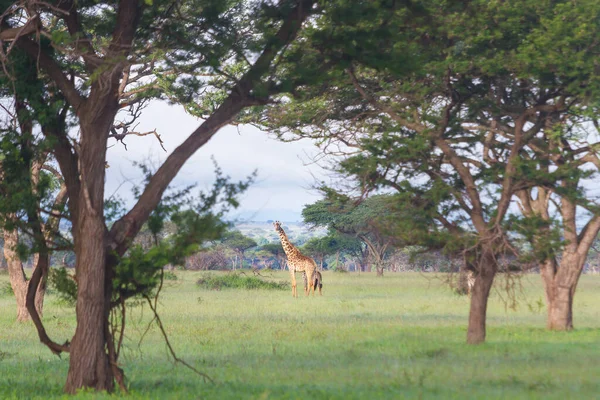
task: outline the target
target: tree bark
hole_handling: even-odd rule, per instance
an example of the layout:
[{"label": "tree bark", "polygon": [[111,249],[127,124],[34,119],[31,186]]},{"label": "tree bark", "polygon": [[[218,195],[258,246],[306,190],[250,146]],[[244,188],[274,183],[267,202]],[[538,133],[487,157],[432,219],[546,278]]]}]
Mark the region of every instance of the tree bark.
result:
[{"label": "tree bark", "polygon": [[[48,273],[47,271],[44,271],[40,282],[36,291],[35,300],[35,308],[39,316],[42,317],[43,315],[43,307],[47,285]],[[38,252],[34,257],[33,262],[34,270],[40,267],[39,261],[41,256]],[[42,260],[45,262],[45,265],[49,265],[49,258],[47,254],[45,254],[46,260]]]},{"label": "tree bark", "polygon": [[487,307],[489,295],[494,279],[498,267],[497,262],[491,250],[486,250],[477,262],[475,276],[475,281],[471,295],[470,309],[467,336],[467,344],[475,344],[484,343],[486,336],[486,321]]},{"label": "tree bark", "polygon": [[17,308],[17,321],[25,321],[29,320],[29,314],[27,311],[25,302],[27,289],[26,279],[22,263],[17,254],[15,248],[18,242],[18,232],[15,230],[11,231],[4,231],[4,253],[7,263],[10,283],[16,300]]},{"label": "tree bark", "polygon": [[[10,284],[16,299],[17,309],[17,313],[16,320],[20,322],[29,321],[31,318],[26,306],[26,299],[28,284],[23,268],[23,264],[15,250],[18,240],[18,230],[4,231],[4,255],[7,262]],[[37,311],[40,316],[42,315],[44,297],[45,293],[47,273],[44,275],[36,293],[35,302],[35,306]],[[38,254],[34,258],[34,271],[37,266]]]},{"label": "tree bark", "polygon": [[106,142],[111,124],[118,107],[115,100],[111,108],[108,104],[103,107],[105,113],[98,113],[95,108],[90,106],[89,119],[80,116],[82,137],[80,149],[80,166],[82,179],[78,202],[80,206],[74,229],[75,252],[77,256],[75,268],[78,287],[76,306],[77,327],[70,347],[70,356],[69,369],[64,391],[73,394],[83,388],[91,388],[95,390],[112,392],[114,388],[114,376],[107,351],[109,339],[108,318],[110,310],[111,287],[107,264],[107,229],[104,222],[104,191]]},{"label": "tree bark", "polygon": [[582,271],[585,260],[580,254],[565,252],[557,269],[555,260],[548,260],[541,265],[541,273],[545,288],[546,300],[548,316],[547,323],[547,328],[551,330],[565,331],[573,329],[573,302],[574,296],[580,275]]},{"label": "tree bark", "polygon": [[69,369],[65,389],[67,393],[76,393],[79,389],[88,387],[97,390],[112,391],[114,386],[114,378],[106,349],[108,340],[107,333],[107,317],[109,305],[106,300],[107,295],[105,281],[106,277],[105,228],[101,216],[95,215],[87,215],[80,219],[81,224],[76,245],[77,250],[76,272],[78,287],[76,309],[77,327],[71,344]]}]

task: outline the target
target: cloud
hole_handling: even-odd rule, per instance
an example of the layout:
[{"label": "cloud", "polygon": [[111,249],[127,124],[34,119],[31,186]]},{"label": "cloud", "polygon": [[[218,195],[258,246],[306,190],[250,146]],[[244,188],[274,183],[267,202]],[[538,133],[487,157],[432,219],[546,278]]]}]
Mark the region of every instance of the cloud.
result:
[{"label": "cloud", "polygon": [[[225,174],[230,176],[234,180],[242,180],[256,169],[258,173],[257,181],[242,197],[240,211],[257,210],[268,208],[279,209],[288,209],[299,213],[304,205],[315,201],[320,197],[311,188],[315,181],[315,176],[322,180],[323,171],[315,165],[306,165],[317,152],[316,146],[307,141],[284,143],[280,142],[254,127],[244,126],[238,127],[228,126],[223,128],[205,145],[196,152],[184,166],[177,176],[173,183],[181,187],[192,183],[203,189],[210,188],[214,179],[214,169],[211,156],[215,159]],[[141,182],[142,177],[141,172],[132,166],[132,161],[148,160],[157,166],[200,125],[202,121],[185,113],[181,108],[168,105],[164,103],[154,103],[145,110],[136,131],[150,131],[154,129],[160,134],[168,153],[165,153],[154,136],[126,138],[127,150],[122,145],[111,140],[107,158],[110,167],[107,171],[106,191],[108,195],[116,191],[130,202],[134,201],[130,195],[132,184]]]}]

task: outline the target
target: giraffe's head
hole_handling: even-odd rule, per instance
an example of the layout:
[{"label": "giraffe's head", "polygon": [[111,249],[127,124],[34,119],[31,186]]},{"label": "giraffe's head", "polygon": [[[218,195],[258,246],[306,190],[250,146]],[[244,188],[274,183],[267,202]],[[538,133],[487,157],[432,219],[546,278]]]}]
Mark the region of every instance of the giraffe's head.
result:
[{"label": "giraffe's head", "polygon": [[284,230],[281,227],[281,222],[279,221],[275,221],[273,224],[275,228],[275,229],[277,232],[281,232]]}]

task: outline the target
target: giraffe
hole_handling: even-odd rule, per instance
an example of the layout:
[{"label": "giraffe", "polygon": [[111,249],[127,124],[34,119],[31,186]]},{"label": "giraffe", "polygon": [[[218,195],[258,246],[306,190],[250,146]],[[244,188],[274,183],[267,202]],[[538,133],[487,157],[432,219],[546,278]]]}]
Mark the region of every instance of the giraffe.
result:
[{"label": "giraffe", "polygon": [[[275,221],[273,224],[280,238],[283,249],[287,257],[289,270],[291,275],[292,289],[292,294],[294,297],[298,297],[297,292],[297,285],[296,283],[295,272],[305,272],[306,276],[307,282],[314,282],[314,277],[317,265],[313,259],[304,255],[290,242],[279,221]],[[312,284],[305,287],[305,293],[308,297],[311,287],[313,290],[313,295],[317,285]]]}]

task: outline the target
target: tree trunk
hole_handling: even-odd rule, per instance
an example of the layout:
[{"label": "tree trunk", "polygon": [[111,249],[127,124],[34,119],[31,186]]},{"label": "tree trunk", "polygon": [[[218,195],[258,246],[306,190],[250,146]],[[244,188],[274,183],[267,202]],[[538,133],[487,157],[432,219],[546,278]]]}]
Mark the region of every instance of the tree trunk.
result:
[{"label": "tree trunk", "polygon": [[487,306],[489,295],[497,269],[497,263],[490,249],[484,252],[477,262],[475,276],[475,281],[471,295],[470,309],[467,336],[467,344],[478,344],[485,341],[486,333],[486,320]]},{"label": "tree trunk", "polygon": [[548,322],[547,327],[551,330],[573,330],[573,321],[572,310],[574,293],[574,289],[572,290],[568,287],[561,287],[559,286],[555,288],[555,295],[550,305],[548,315]]},{"label": "tree trunk", "polygon": [[564,252],[558,269],[554,260],[545,261],[541,266],[541,273],[545,288],[547,310],[548,314],[547,325],[548,329],[561,331],[573,329],[573,300],[579,278],[586,259],[577,253],[569,252]]},{"label": "tree trunk", "polygon": [[113,113],[89,103],[90,113],[94,118],[87,120],[81,116],[80,168],[82,179],[77,201],[79,206],[73,218],[75,252],[77,256],[75,270],[78,288],[76,306],[76,316],[77,324],[74,336],[70,346],[70,356],[69,369],[64,391],[73,394],[83,388],[91,388],[95,390],[112,392],[114,387],[114,376],[107,352],[109,340],[108,318],[110,310],[111,290],[111,276],[107,267],[107,229],[104,222],[104,192],[106,140],[117,106],[115,101]]},{"label": "tree trunk", "polygon": [[376,267],[377,276],[382,277],[384,274],[384,267],[377,264]]},{"label": "tree trunk", "polygon": [[[48,273],[46,270],[43,274],[40,282],[37,289],[35,299],[35,307],[38,314],[41,318],[43,315],[43,307],[46,290],[47,286]],[[40,255],[39,253],[35,253],[33,262],[34,270],[39,267]],[[46,253],[45,258],[46,256],[45,265],[49,267],[49,257]]]},{"label": "tree trunk", "polygon": [[[22,263],[15,250],[18,242],[18,230],[4,231],[4,255],[7,262],[10,283],[17,303],[17,321],[22,322],[31,320],[26,307],[26,298],[28,283],[24,272]],[[42,280],[37,291],[35,301],[36,310],[41,317],[42,314],[43,304],[45,292],[47,273],[42,278]],[[37,266],[38,254],[34,258],[34,270]]]},{"label": "tree trunk", "polygon": [[18,240],[18,234],[17,230],[10,231],[4,230],[4,253],[7,263],[10,283],[17,303],[17,321],[27,321],[30,317],[26,307],[25,299],[26,301],[27,284],[22,262],[19,258],[15,250]]},{"label": "tree trunk", "polygon": [[70,348],[70,362],[65,391],[72,394],[76,393],[81,388],[93,388],[100,391],[105,390],[111,392],[114,386],[114,379],[106,349],[108,339],[107,334],[107,317],[109,305],[106,300],[107,296],[105,284],[106,275],[106,264],[105,243],[104,239],[105,229],[102,219],[97,215],[88,215],[81,219],[81,227],[78,234],[77,249],[76,273],[78,288],[76,307],[77,326]]},{"label": "tree trunk", "polygon": [[[25,280],[21,280],[13,281],[11,278],[11,286],[16,299],[17,307],[16,321],[21,322],[30,321],[30,316],[25,304],[27,289],[27,283]],[[9,261],[9,272],[11,268],[10,265],[11,263]],[[37,307],[37,301],[36,304]]]}]

